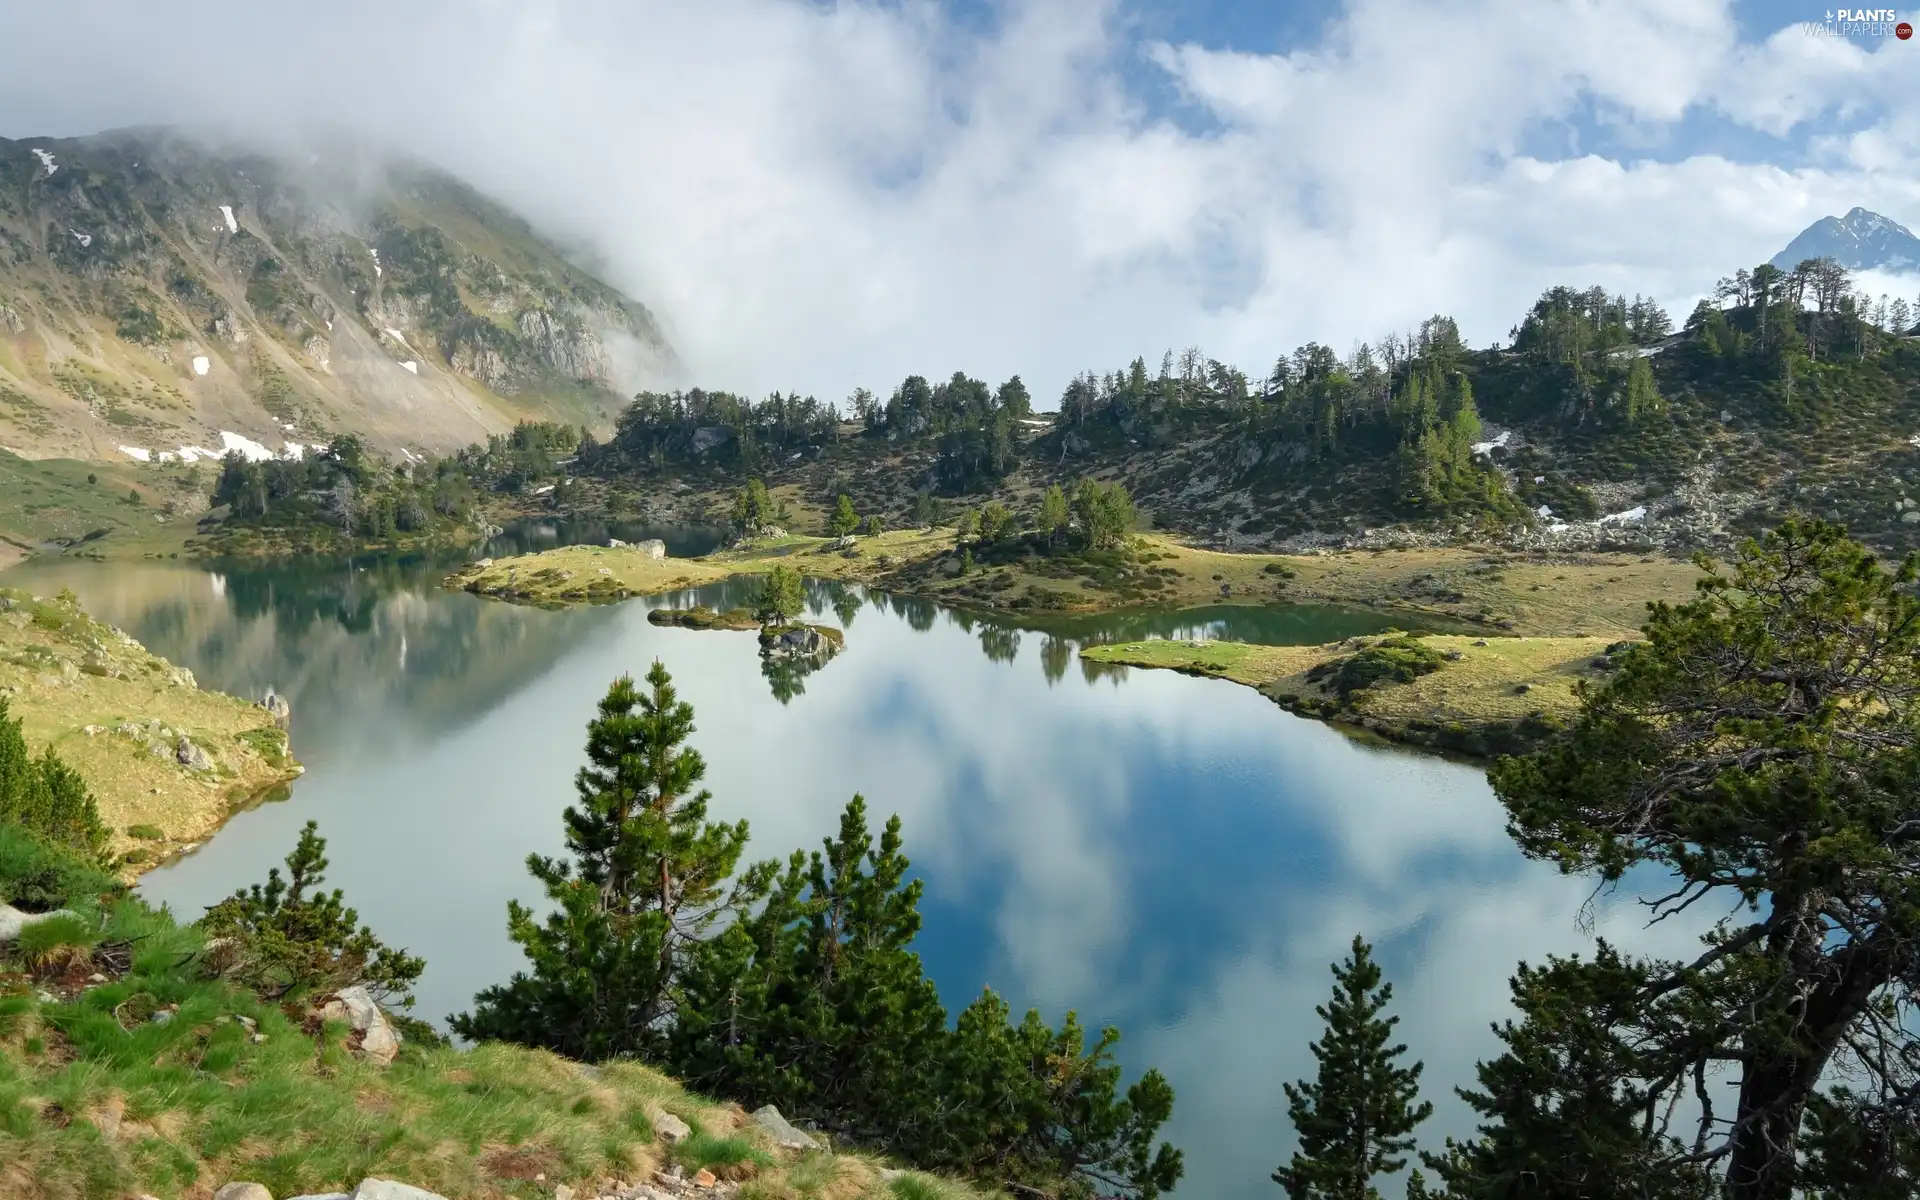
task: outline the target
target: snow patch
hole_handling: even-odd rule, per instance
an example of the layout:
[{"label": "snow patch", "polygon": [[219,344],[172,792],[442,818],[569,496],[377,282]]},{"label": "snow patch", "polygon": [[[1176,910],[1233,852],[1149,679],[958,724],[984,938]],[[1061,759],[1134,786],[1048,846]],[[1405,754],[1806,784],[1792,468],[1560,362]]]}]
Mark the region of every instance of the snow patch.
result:
[{"label": "snow patch", "polygon": [[1536,485],[1543,484],[1546,480],[1546,476],[1534,476],[1533,481]]},{"label": "snow patch", "polygon": [[221,459],[221,454],[203,447],[182,445],[177,453],[180,460],[189,464],[195,463],[202,458],[215,461]]},{"label": "snow patch", "polygon": [[51,152],[41,148],[33,148],[32,153],[39,158],[49,177],[59,169]]},{"label": "snow patch", "polygon": [[1920,447],[1920,433],[1917,433],[1907,438],[1908,444],[1918,447]]},{"label": "snow patch", "polygon": [[405,345],[407,344],[405,336],[401,331],[390,327],[385,327],[382,332]]},{"label": "snow patch", "polygon": [[1569,525],[1563,522],[1556,522],[1548,527],[1548,532],[1553,533],[1564,533],[1571,529]]},{"label": "snow patch", "polygon": [[533,495],[545,495],[554,491],[554,485],[545,485],[535,489]]},{"label": "snow patch", "polygon": [[121,452],[138,461],[145,462],[153,461],[151,451],[145,448],[123,445],[118,447]]},{"label": "snow patch", "polygon": [[278,457],[275,453],[259,443],[234,432],[222,430],[221,435],[223,446],[223,452],[239,452],[249,461],[268,461]]},{"label": "snow patch", "polygon": [[418,362],[410,360],[400,363],[401,367],[413,374],[418,375]]},{"label": "snow patch", "polygon": [[1599,519],[1598,524],[1602,525],[1631,522],[1644,520],[1647,515],[1647,510],[1643,505],[1635,508],[1604,516]]},{"label": "snow patch", "polygon": [[1553,514],[1550,506],[1543,504],[1536,511],[1538,516],[1544,519],[1551,518]]},{"label": "snow patch", "polygon": [[378,250],[374,247],[369,247],[369,253],[372,258],[376,277],[380,277],[383,273],[379,260]]},{"label": "snow patch", "polygon": [[219,574],[210,574],[209,579],[212,592],[216,597],[224,596],[226,592],[226,580],[224,576]]},{"label": "snow patch", "polygon": [[301,443],[291,442],[286,442],[281,457],[290,461],[300,461],[304,456],[304,448]]},{"label": "snow patch", "polygon": [[1502,448],[1508,445],[1511,435],[1511,430],[1503,432],[1493,439],[1489,441],[1475,443],[1471,445],[1470,450],[1473,455],[1480,455],[1489,454],[1494,448]]},{"label": "snow patch", "polygon": [[192,366],[194,373],[198,376],[204,376],[208,374],[210,369],[210,358],[206,356],[195,356],[192,360]]},{"label": "snow patch", "polygon": [[237,233],[239,228],[231,206],[227,205],[219,205],[219,210],[223,217],[229,233]]},{"label": "snow patch", "polygon": [[87,248],[91,246],[92,236],[77,230],[70,228],[69,232],[76,239],[82,248]]}]

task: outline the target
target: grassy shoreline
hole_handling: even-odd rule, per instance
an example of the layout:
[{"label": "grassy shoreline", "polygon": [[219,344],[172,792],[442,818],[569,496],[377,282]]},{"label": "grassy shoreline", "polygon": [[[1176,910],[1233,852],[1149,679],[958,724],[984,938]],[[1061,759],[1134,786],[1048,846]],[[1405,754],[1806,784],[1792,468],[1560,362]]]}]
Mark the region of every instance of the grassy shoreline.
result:
[{"label": "grassy shoreline", "polygon": [[1317,646],[1257,646],[1240,643],[1157,640],[1082,648],[1081,657],[1103,664],[1175,671],[1250,686],[1292,713],[1359,730],[1392,742],[1478,758],[1523,751],[1567,722],[1578,709],[1577,684],[1606,676],[1606,649],[1619,640],[1601,637],[1481,637],[1427,634],[1417,639],[1444,658],[1437,670],[1406,682],[1383,682],[1342,696],[1330,683],[1329,670],[1360,651],[1389,640],[1383,636],[1353,638]]},{"label": "grassy shoreline", "polygon": [[[651,558],[636,549],[577,546],[477,563],[448,576],[445,586],[504,601],[553,607],[612,602],[712,583],[787,563],[809,576],[859,582],[960,607],[1008,610],[1035,617],[1149,607],[1166,611],[1208,604],[1314,603],[1361,607],[1455,629],[1479,627],[1486,633],[1424,635],[1424,643],[1445,657],[1441,669],[1406,683],[1385,683],[1343,695],[1306,676],[1380,640],[1361,638],[1315,646],[1267,646],[1158,640],[1084,648],[1081,657],[1103,664],[1175,670],[1252,686],[1289,711],[1427,749],[1479,757],[1521,751],[1568,719],[1577,708],[1576,683],[1603,675],[1607,646],[1637,637],[1650,600],[1684,600],[1700,572],[1692,563],[1634,555],[1523,556],[1468,549],[1365,551],[1303,555],[1235,554],[1196,549],[1152,534],[1137,539],[1131,561],[1100,563],[1071,594],[1047,587],[1046,561],[977,569],[974,582],[949,570],[952,533],[936,530],[863,536],[845,550],[832,539],[789,536],[693,559]],[[1065,601],[1045,607],[1016,602],[1037,592]],[[1134,581],[1149,571],[1155,585],[1147,590]]]},{"label": "grassy shoreline", "polygon": [[35,597],[18,589],[0,588],[0,692],[36,754],[49,746],[84,778],[111,833],[109,848],[127,879],[204,843],[229,817],[277,793],[304,771],[290,753],[288,737],[265,708],[239,698],[199,688],[191,673],[151,653],[124,632],[92,619],[73,602]]}]

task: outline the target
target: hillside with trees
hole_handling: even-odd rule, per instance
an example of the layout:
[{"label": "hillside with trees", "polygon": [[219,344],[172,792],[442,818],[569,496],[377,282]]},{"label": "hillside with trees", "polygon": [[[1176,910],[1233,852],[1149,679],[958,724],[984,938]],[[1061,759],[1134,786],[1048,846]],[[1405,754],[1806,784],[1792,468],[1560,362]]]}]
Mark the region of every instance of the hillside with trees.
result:
[{"label": "hillside with trees", "polygon": [[760,401],[724,392],[643,393],[624,410],[609,441],[580,436],[576,469],[637,509],[693,516],[678,485],[730,494],[747,476],[786,486],[825,513],[847,494],[858,512],[889,527],[922,526],[997,502],[1037,525],[1047,488],[1089,477],[1126,486],[1144,523],[1231,549],[1479,541],[1543,549],[1723,547],[1792,508],[1843,521],[1872,544],[1896,549],[1919,543],[1920,444],[1920,342],[1914,334],[1920,302],[1860,294],[1848,271],[1829,260],[1809,260],[1788,271],[1769,265],[1736,271],[1679,323],[1649,298],[1567,286],[1548,289],[1493,349],[1469,348],[1454,320],[1441,314],[1341,353],[1319,342],[1302,345],[1254,373],[1188,349],[1070,380],[1054,413],[1038,412],[1018,376],[996,386],[958,372],[938,384],[916,374],[884,394],[857,389],[841,403],[777,392]]}]

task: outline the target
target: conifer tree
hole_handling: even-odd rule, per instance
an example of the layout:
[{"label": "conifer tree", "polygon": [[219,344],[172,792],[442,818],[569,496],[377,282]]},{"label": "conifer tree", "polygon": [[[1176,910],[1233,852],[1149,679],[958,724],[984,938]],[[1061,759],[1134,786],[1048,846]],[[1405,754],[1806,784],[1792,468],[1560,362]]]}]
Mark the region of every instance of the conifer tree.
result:
[{"label": "conifer tree", "polygon": [[479,994],[473,1012],[452,1018],[454,1030],[467,1038],[515,1041],[586,1060],[657,1053],[676,1006],[675,982],[683,962],[720,925],[764,895],[773,868],[756,866],[728,886],[749,837],[746,821],[726,825],[706,820],[710,792],[695,789],[706,771],[699,752],[684,745],[694,730],[692,707],[679,698],[663,665],[656,660],[641,691],[627,675],[614,682],[589,727],[586,765],[575,778],[579,802],[564,813],[568,858],[529,857],[528,867],[557,909],[542,923],[517,901],[509,904],[509,934],[528,956],[533,970]]},{"label": "conifer tree", "polygon": [[1284,1085],[1291,1119],[1299,1135],[1300,1149],[1272,1175],[1292,1200],[1379,1200],[1373,1177],[1401,1170],[1414,1143],[1410,1132],[1432,1113],[1431,1103],[1417,1102],[1421,1064],[1397,1065],[1407,1046],[1388,1043],[1399,1017],[1383,1015],[1393,995],[1366,942],[1357,934],[1346,962],[1331,967],[1336,981],[1331,1001],[1315,1010],[1326,1024],[1325,1036],[1310,1047],[1319,1064],[1317,1080]]},{"label": "conifer tree", "polygon": [[830,517],[827,528],[830,536],[843,537],[852,534],[859,528],[860,520],[848,495],[843,493],[838,496],[835,509]]},{"label": "conifer tree", "polygon": [[94,799],[81,777],[47,748],[39,759],[32,758],[24,739],[21,720],[10,717],[7,700],[0,696],[0,823],[19,825],[43,840],[96,855],[106,846],[107,831],[100,819]]},{"label": "conifer tree", "polygon": [[763,624],[780,624],[795,618],[805,607],[804,583],[798,571],[783,565],[776,565],[768,573],[755,596],[752,606],[754,617]]}]

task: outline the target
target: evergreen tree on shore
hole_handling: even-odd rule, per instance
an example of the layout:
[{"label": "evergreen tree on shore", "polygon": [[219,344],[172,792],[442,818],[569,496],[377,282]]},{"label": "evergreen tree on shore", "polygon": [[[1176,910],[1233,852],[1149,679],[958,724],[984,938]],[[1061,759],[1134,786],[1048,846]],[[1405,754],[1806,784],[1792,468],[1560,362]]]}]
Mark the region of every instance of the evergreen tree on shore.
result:
[{"label": "evergreen tree on shore", "polygon": [[748,839],[747,823],[709,823],[702,756],[684,744],[694,730],[692,707],[679,699],[664,665],[655,662],[641,691],[627,675],[614,682],[589,725],[587,764],[575,777],[579,803],[565,812],[567,858],[528,857],[528,870],[541,882],[556,910],[542,922],[516,901],[509,904],[509,933],[532,963],[532,971],[479,993],[473,1013],[452,1017],[452,1027],[465,1038],[515,1041],[587,1060],[657,1053],[675,1009],[675,981],[688,954],[716,928],[764,896],[772,867],[755,867],[728,886]]},{"label": "evergreen tree on shore", "polygon": [[1401,1170],[1414,1143],[1409,1134],[1432,1113],[1432,1105],[1417,1099],[1422,1064],[1397,1065],[1407,1046],[1389,1043],[1399,1017],[1383,1015],[1393,995],[1367,943],[1356,934],[1348,959],[1332,967],[1336,983],[1330,1002],[1315,1009],[1326,1025],[1325,1035],[1310,1047],[1320,1066],[1315,1080],[1283,1085],[1289,1101],[1289,1116],[1299,1135],[1300,1149],[1272,1175],[1292,1200],[1379,1200],[1372,1179]]}]

